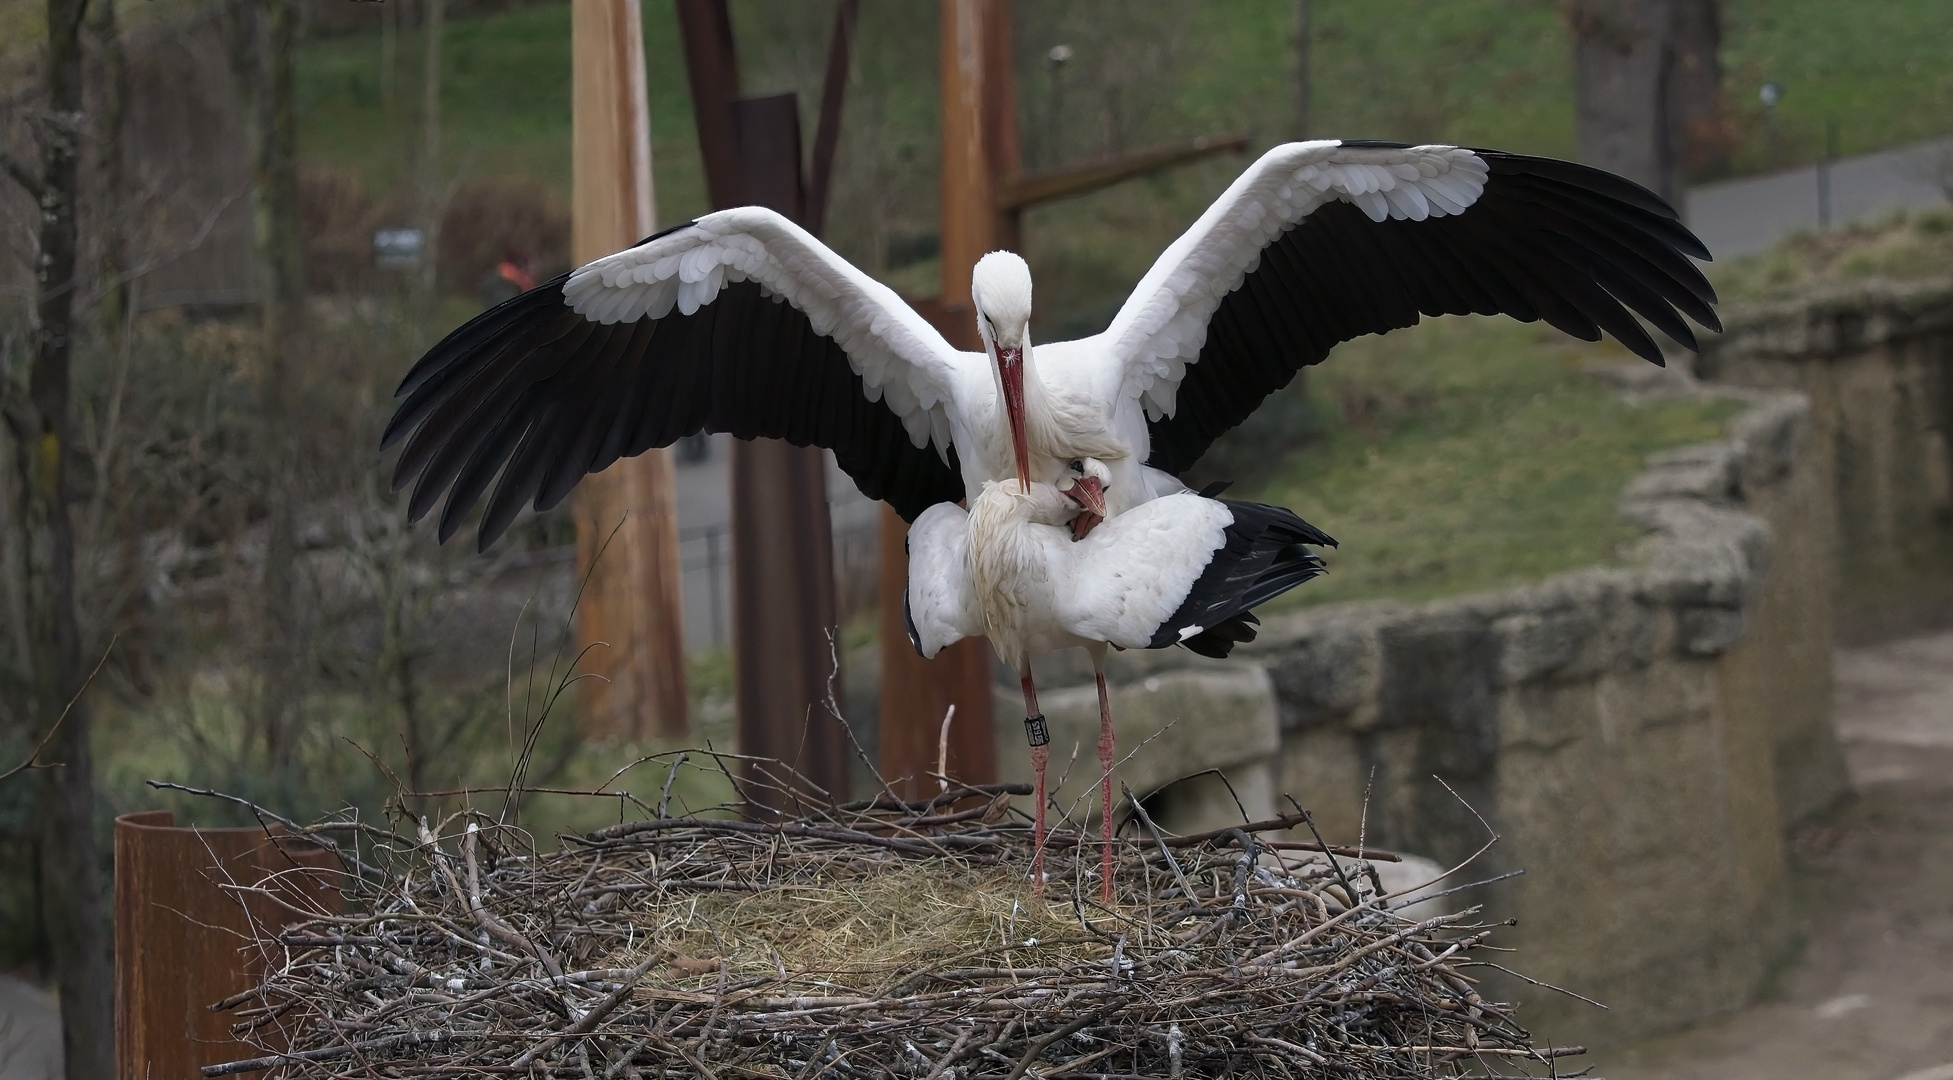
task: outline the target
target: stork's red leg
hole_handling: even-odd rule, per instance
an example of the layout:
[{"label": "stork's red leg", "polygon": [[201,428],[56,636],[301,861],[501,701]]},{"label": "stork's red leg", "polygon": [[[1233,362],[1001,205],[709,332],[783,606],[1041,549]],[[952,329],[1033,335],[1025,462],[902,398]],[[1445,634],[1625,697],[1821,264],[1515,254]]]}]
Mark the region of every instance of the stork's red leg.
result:
[{"label": "stork's red leg", "polygon": [[1107,683],[1099,663],[1094,663],[1100,713],[1101,727],[1098,749],[1102,773],[1100,786],[1102,797],[1102,853],[1101,858],[1102,900],[1110,904],[1113,898],[1113,801],[1110,788],[1114,767],[1115,735],[1110,713]]},{"label": "stork's red leg", "polygon": [[1034,770],[1034,846],[1031,873],[1035,889],[1041,894],[1044,877],[1042,868],[1045,834],[1046,778],[1049,737],[1048,728],[1039,708],[1032,676],[1029,655],[1024,655],[1020,665],[1020,683],[1024,697],[1026,716],[1025,724]]}]

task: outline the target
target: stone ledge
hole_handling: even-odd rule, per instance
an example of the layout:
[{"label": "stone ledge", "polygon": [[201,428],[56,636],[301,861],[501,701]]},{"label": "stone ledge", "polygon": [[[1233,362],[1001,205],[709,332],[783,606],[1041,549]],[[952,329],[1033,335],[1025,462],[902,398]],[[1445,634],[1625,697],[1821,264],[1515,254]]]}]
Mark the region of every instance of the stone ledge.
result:
[{"label": "stone ledge", "polygon": [[[1178,670],[1111,687],[1110,701],[1120,757],[1119,778],[1142,797],[1162,785],[1204,769],[1223,769],[1241,786],[1245,775],[1273,761],[1280,744],[1274,691],[1268,673],[1258,666],[1235,664],[1216,670]],[[1099,716],[1096,687],[1089,685],[1040,692],[1040,705],[1051,729],[1050,781],[1055,790],[1059,776],[1071,769],[1064,791],[1081,794],[1098,779]],[[1030,780],[1030,772],[1017,697],[1000,693],[997,725],[1000,771],[1004,780]],[[1253,783],[1257,813],[1272,812],[1273,770],[1262,783]]]},{"label": "stone ledge", "polygon": [[1909,281],[1878,279],[1822,287],[1798,297],[1740,306],[1723,313],[1725,333],[1704,339],[1697,372],[1711,378],[1722,360],[1742,358],[1796,359],[1841,357],[1889,341],[1953,328],[1953,277]]},{"label": "stone ledge", "polygon": [[[1683,375],[1652,370],[1659,379],[1631,379],[1623,393],[1733,396],[1751,405],[1728,421],[1723,439],[1658,452],[1621,493],[1621,516],[1646,529],[1630,566],[1595,566],[1559,573],[1538,584],[1426,603],[1380,601],[1344,603],[1267,617],[1257,641],[1236,649],[1236,660],[1208,660],[1181,650],[1113,653],[1106,668],[1112,683],[1123,687],[1185,671],[1221,675],[1241,668],[1240,659],[1266,671],[1281,731],[1334,723],[1359,730],[1398,724],[1438,665],[1464,677],[1437,640],[1471,651],[1489,689],[1542,682],[1579,682],[1618,668],[1641,668],[1665,652],[1698,659],[1717,655],[1743,637],[1743,609],[1769,565],[1770,523],[1741,509],[1751,493],[1788,476],[1810,434],[1810,407],[1802,394],[1706,389]],[[1093,677],[1085,658],[1056,656],[1039,667],[1039,684],[1051,687],[1049,702]],[[1016,714],[1016,693],[999,690],[1000,718]],[[1210,754],[1196,754],[1200,769],[1215,765]],[[1096,697],[1086,684],[1084,692],[1096,721]]]}]

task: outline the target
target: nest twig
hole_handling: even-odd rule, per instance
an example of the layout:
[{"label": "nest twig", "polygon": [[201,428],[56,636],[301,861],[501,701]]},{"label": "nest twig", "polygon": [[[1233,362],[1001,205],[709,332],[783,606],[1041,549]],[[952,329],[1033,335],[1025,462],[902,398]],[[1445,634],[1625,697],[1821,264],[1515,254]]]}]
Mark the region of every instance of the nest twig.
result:
[{"label": "nest twig", "polygon": [[1116,907],[1099,905],[1095,838],[1069,831],[1049,837],[1043,890],[1029,883],[1030,833],[1008,785],[954,788],[921,803],[887,798],[754,820],[689,815],[628,822],[572,838],[556,853],[516,854],[519,838],[484,816],[464,813],[374,856],[386,874],[347,874],[351,910],[265,932],[265,984],[224,1004],[240,1009],[234,1031],[263,1054],[204,1068],[207,1077],[280,1069],[285,1077],[549,1076],[587,1080],[679,1076],[781,1080],[1106,1080],[1145,1077],[1430,1077],[1531,1068],[1542,1075],[1573,1048],[1538,1050],[1507,1004],[1484,1000],[1464,969],[1493,926],[1476,909],[1421,916],[1395,910],[1365,865],[1259,836],[1297,823],[1288,817],[1195,837],[1165,837],[1137,810],[1115,853]]}]

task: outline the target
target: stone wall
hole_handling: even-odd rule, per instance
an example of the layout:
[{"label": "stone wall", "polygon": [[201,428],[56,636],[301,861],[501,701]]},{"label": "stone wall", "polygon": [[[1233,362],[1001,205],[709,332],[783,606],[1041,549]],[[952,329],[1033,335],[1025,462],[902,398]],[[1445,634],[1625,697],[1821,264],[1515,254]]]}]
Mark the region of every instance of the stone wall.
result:
[{"label": "stone wall", "polygon": [[1798,391],[1810,398],[1817,468],[1826,472],[1838,506],[1842,565],[1840,602],[1846,613],[1890,609],[1896,593],[1930,596],[1944,608],[1953,598],[1953,376],[1953,279],[1909,283],[1873,282],[1838,288],[1799,299],[1732,311],[1725,335],[1707,340],[1695,371],[1705,381],[1746,387]]},{"label": "stone wall", "polygon": [[[1568,572],[1531,587],[1419,605],[1380,602],[1338,605],[1268,619],[1259,640],[1224,663],[1173,650],[1115,655],[1113,707],[1124,755],[1120,778],[1142,795],[1178,777],[1210,767],[1224,772],[1169,789],[1155,804],[1182,831],[1275,812],[1285,794],[1311,808],[1326,834],[1458,862],[1498,832],[1500,842],[1472,871],[1482,877],[1523,867],[1525,876],[1483,891],[1498,916],[1517,916],[1520,928],[1503,936],[1527,973],[1607,1002],[1608,1013],[1532,987],[1500,987],[1526,999],[1528,1023],[1559,1041],[1615,1037],[1677,1025],[1746,1003],[1769,965],[1789,949],[1783,834],[1790,823],[1837,799],[1844,787],[1843,763],[1829,725],[1834,490],[1814,451],[1812,409],[1799,394],[1726,391],[1750,402],[1721,441],[1659,454],[1623,495],[1622,513],[1648,530],[1629,566]],[[1054,728],[1054,772],[1072,771],[1062,790],[1080,798],[1095,776],[1096,698],[1081,656],[1040,667],[1041,699]],[[998,689],[999,760],[1012,777],[1028,772],[1013,690]],[[1704,393],[1683,377],[1640,392]]]}]

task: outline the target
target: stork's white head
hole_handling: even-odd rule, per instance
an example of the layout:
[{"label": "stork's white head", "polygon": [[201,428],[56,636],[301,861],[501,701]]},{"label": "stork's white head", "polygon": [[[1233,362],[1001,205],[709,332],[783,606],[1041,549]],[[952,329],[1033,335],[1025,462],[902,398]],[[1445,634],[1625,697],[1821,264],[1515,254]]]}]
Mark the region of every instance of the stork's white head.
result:
[{"label": "stork's white head", "polygon": [[1081,540],[1108,516],[1104,493],[1111,480],[1111,470],[1097,458],[1087,457],[1069,462],[1065,476],[1058,485],[1059,490],[1081,509],[1070,523],[1074,540]]},{"label": "stork's white head", "polygon": [[972,295],[979,331],[994,362],[1007,419],[1010,426],[1017,473],[1021,485],[1030,485],[1029,454],[1024,412],[1025,365],[1029,346],[1029,325],[1032,303],[1032,286],[1028,265],[1016,254],[999,250],[982,256],[973,270]]},{"label": "stork's white head", "polygon": [[1063,480],[1057,487],[1087,512],[1102,520],[1107,516],[1104,492],[1111,481],[1111,469],[1098,459],[1087,457],[1069,463]]},{"label": "stork's white head", "polygon": [[1029,325],[1032,309],[1032,281],[1028,265],[1019,255],[1007,251],[993,251],[983,256],[975,265],[972,277],[972,299],[976,311],[979,330],[986,342],[996,348],[1021,349],[1029,345]]}]

